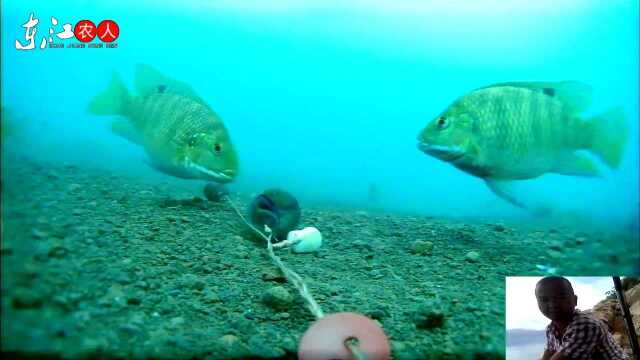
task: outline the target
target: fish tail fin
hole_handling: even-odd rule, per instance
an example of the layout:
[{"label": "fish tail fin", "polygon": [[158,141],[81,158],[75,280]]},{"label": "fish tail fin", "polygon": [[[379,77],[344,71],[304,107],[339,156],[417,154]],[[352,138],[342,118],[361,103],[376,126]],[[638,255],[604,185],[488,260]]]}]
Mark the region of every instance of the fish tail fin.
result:
[{"label": "fish tail fin", "polygon": [[89,112],[96,115],[125,115],[126,111],[126,106],[130,100],[131,97],[126,87],[118,75],[114,72],[110,83],[105,90],[95,96],[89,104]]},{"label": "fish tail fin", "polygon": [[622,108],[617,107],[609,110],[606,112],[588,119],[588,133],[591,139],[590,145],[590,149],[604,161],[610,168],[614,169],[618,167],[621,161],[628,133],[625,114]]}]

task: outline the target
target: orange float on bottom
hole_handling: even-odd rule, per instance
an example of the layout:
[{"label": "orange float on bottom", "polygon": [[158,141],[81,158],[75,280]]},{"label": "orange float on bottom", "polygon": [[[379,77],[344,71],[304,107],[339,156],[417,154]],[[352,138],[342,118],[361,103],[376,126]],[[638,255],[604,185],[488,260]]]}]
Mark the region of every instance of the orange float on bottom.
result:
[{"label": "orange float on bottom", "polygon": [[390,348],[388,340],[383,330],[372,320],[365,316],[349,312],[341,312],[328,315],[314,322],[303,335],[298,347],[298,358],[302,360],[328,360],[332,359],[351,360],[356,359],[345,344],[346,339],[357,338],[359,342],[358,347],[368,360],[387,360],[390,356]]}]

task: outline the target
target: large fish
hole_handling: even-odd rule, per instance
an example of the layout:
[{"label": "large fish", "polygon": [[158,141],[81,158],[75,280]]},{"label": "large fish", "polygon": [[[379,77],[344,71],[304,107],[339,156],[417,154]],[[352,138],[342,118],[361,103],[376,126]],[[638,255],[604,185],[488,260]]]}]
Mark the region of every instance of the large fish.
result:
[{"label": "large fish", "polygon": [[590,105],[591,91],[588,86],[577,82],[567,81],[562,82],[513,82],[496,84],[475,90],[457,99],[443,112],[427,124],[418,137],[418,148],[427,154],[449,163],[470,174],[484,179],[491,190],[499,196],[517,206],[525,207],[508,189],[508,181],[535,178],[547,173],[582,176],[599,176],[600,172],[592,158],[580,150],[585,150],[599,157],[611,168],[616,168],[621,160],[627,131],[624,113],[618,107],[595,117],[585,118],[578,115]]},{"label": "large fish", "polygon": [[144,147],[150,159],[150,165],[160,171],[173,176],[190,179],[202,179],[225,183],[230,181],[236,176],[238,169],[237,156],[226,129],[218,116],[188,85],[169,78],[147,65],[137,65],[135,76],[135,84],[138,94],[134,96],[130,94],[117,74],[114,74],[110,84],[106,90],[95,97],[90,104],[89,112],[99,115],[121,115],[126,118],[112,122],[112,130],[117,134]]}]

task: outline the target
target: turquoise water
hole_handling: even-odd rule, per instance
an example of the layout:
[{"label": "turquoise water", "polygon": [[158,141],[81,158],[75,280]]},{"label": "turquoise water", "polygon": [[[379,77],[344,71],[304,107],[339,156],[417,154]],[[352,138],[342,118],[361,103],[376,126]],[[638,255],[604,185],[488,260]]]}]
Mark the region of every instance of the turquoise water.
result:
[{"label": "turquoise water", "polygon": [[[470,217],[512,217],[528,219],[527,213],[497,198],[482,181],[417,150],[416,134],[457,97],[478,87],[498,82],[520,80],[578,80],[593,86],[595,96],[588,114],[596,114],[616,105],[624,107],[630,125],[629,138],[621,167],[598,180],[550,174],[522,184],[519,194],[528,201],[543,201],[560,214],[570,212],[608,223],[629,224],[638,212],[638,86],[638,3],[634,1],[432,1],[382,2],[206,1],[115,2],[53,1],[47,3],[4,1],[2,11],[2,103],[34,121],[27,150],[39,157],[73,160],[152,177],[157,175],[144,166],[142,150],[108,132],[109,119],[90,115],[86,110],[89,99],[108,84],[112,71],[118,71],[132,89],[134,64],[147,63],[172,77],[188,83],[221,115],[239,152],[241,174],[231,187],[235,191],[255,192],[274,184],[288,189],[308,203],[361,207],[367,206],[369,186],[374,183],[378,190],[380,206],[387,211]],[[121,33],[115,49],[38,49],[38,44],[51,26],[49,16],[55,16],[61,24],[112,19],[119,24]],[[35,50],[17,51],[15,41],[26,43],[23,25],[32,11],[39,20]],[[58,42],[79,43],[74,38]]]},{"label": "turquoise water", "polygon": [[[149,64],[166,75],[190,85],[222,118],[239,156],[240,173],[227,189],[245,209],[254,194],[275,186],[294,194],[302,209],[301,224],[318,227],[326,237],[321,253],[298,255],[282,250],[284,261],[300,272],[327,311],[350,310],[377,314],[392,340],[394,357],[407,359],[442,351],[442,357],[503,358],[504,275],[542,275],[555,272],[571,275],[606,275],[638,269],[638,140],[638,1],[630,1],[298,1],[2,1],[1,46],[1,103],[11,110],[13,133],[2,133],[3,241],[0,251],[3,261],[3,331],[3,350],[66,354],[68,349],[124,357],[168,356],[192,358],[244,340],[257,331],[264,338],[251,346],[251,356],[275,349],[294,358],[297,341],[310,322],[299,302],[284,317],[261,304],[264,291],[273,286],[267,258],[239,227],[243,225],[227,205],[201,200],[204,181],[178,179],[151,169],[143,149],[110,132],[111,117],[88,114],[89,101],[106,88],[115,70],[132,90],[136,64]],[[517,183],[515,191],[521,201],[550,209],[546,216],[535,216],[500,199],[480,180],[418,150],[417,134],[457,98],[474,89],[499,82],[577,80],[593,87],[593,101],[585,116],[593,116],[620,105],[626,114],[628,133],[621,165],[614,171],[601,164],[601,179],[550,174]],[[120,26],[115,48],[66,48],[78,40],[55,40],[65,48],[38,48],[51,26],[51,17],[57,18],[56,34],[64,24],[111,19]],[[432,306],[447,319],[443,329],[416,329],[414,310]],[[16,41],[27,44],[23,26],[32,15],[39,20],[33,50],[16,50]],[[177,340],[154,329],[179,327]],[[240,358],[236,349],[224,358]],[[184,283],[194,288],[180,295]]]}]

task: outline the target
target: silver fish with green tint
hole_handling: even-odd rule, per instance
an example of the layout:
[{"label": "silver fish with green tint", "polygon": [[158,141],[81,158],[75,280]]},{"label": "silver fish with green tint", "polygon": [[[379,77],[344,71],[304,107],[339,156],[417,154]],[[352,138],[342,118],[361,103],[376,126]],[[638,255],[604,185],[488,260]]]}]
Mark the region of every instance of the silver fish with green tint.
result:
[{"label": "silver fish with green tint", "polygon": [[147,65],[138,65],[136,69],[135,82],[138,96],[131,96],[120,79],[115,73],[106,90],[94,98],[89,107],[91,113],[99,115],[121,115],[126,118],[112,122],[112,130],[117,134],[144,147],[151,160],[150,164],[159,171],[181,178],[210,180],[222,183],[230,182],[236,175],[238,170],[237,156],[226,129],[218,116],[188,85],[166,77]]},{"label": "silver fish with green tint", "polygon": [[505,181],[537,178],[546,173],[555,173],[580,176],[600,176],[600,170],[591,157],[577,150],[585,150],[601,158],[611,169],[619,166],[622,157],[627,131],[624,113],[618,107],[595,117],[587,118],[579,115],[590,105],[591,91],[588,86],[577,82],[566,81],[562,82],[513,82],[496,84],[475,90],[455,100],[447,109],[430,121],[418,136],[418,148],[427,154],[447,162],[472,175],[482,178],[497,195],[518,206],[525,206],[505,190]]}]

